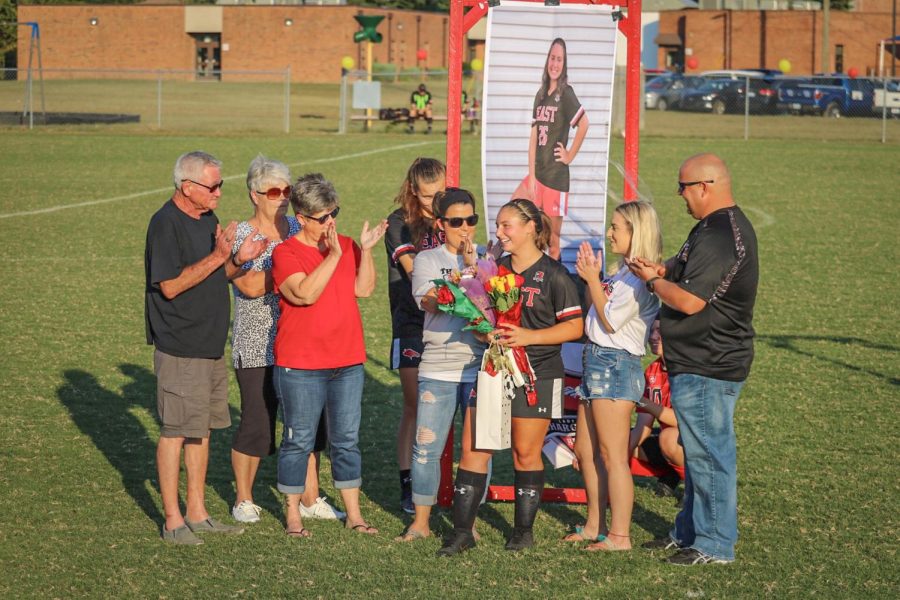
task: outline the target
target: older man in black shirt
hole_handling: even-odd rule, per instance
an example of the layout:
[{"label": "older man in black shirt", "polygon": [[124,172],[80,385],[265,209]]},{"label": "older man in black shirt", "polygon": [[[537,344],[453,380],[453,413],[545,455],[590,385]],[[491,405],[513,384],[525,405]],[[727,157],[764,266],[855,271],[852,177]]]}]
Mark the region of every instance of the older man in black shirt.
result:
[{"label": "older man in black shirt", "polygon": [[[237,228],[234,221],[222,230],[214,213],[221,195],[221,162],[204,152],[190,152],[179,157],[174,168],[174,195],[153,216],[148,227],[145,252],[145,316],[147,343],[155,345],[154,364],[157,381],[157,399],[161,428],[157,451],[157,463],[165,520],[161,535],[166,542],[191,545],[203,543],[195,532],[241,533],[243,529],[223,524],[211,518],[205,508],[204,493],[211,429],[227,428],[230,424],[224,349],[229,323],[230,302],[227,280],[239,272],[243,263],[256,257],[266,248],[267,240],[248,235],[236,254],[231,254]],[[182,516],[178,500],[178,486],[182,448],[187,476],[186,518]]]},{"label": "older man in black shirt", "polygon": [[722,159],[712,154],[701,154],[684,161],[679,172],[678,192],[686,202],[687,211],[699,221],[677,255],[661,266],[637,257],[629,266],[662,301],[660,316],[662,338],[670,380],[671,401],[677,417],[686,461],[685,503],[668,538],[644,544],[651,548],[679,548],[667,561],[680,565],[733,562],[737,530],[736,442],[732,423],[736,401],[750,368],[753,357],[753,313],[759,275],[756,237],[752,225],[732,198],[730,174]]}]

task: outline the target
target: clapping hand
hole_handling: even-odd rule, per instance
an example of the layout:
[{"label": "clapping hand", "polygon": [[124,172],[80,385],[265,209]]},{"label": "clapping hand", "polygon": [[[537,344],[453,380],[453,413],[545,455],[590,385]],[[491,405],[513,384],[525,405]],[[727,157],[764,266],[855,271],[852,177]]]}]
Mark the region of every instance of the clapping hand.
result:
[{"label": "clapping hand", "polygon": [[369,230],[369,221],[364,222],[361,234],[360,235],[360,246],[363,251],[370,250],[385,234],[388,225],[387,220],[383,220],[375,227]]},{"label": "clapping hand", "polygon": [[214,252],[218,254],[223,261],[228,259],[231,255],[236,232],[237,225],[236,221],[232,221],[223,229],[220,225],[216,225],[215,245]]},{"label": "clapping hand", "polygon": [[654,277],[665,277],[666,271],[665,265],[647,260],[641,257],[635,257],[629,261],[626,259],[626,264],[631,271],[643,281],[647,281]]},{"label": "clapping hand", "polygon": [[595,256],[592,246],[585,240],[580,246],[578,252],[575,265],[578,275],[587,282],[596,281],[600,281],[603,262],[603,249],[599,248]]},{"label": "clapping hand", "polygon": [[244,239],[235,255],[235,262],[242,265],[247,262],[253,260],[262,254],[268,246],[269,241],[266,237],[257,235],[259,229],[254,227]]}]

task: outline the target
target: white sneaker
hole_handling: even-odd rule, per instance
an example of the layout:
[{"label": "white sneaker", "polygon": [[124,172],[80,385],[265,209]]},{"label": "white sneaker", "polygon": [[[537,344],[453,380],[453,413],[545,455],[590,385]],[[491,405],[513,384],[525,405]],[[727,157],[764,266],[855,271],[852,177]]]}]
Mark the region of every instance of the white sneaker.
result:
[{"label": "white sneaker", "polygon": [[232,515],[235,520],[242,523],[255,523],[260,521],[260,517],[261,507],[248,500],[244,500],[232,509]]},{"label": "white sneaker", "polygon": [[327,519],[335,519],[342,520],[346,517],[346,513],[337,510],[326,501],[326,497],[323,496],[316,499],[315,503],[310,507],[306,507],[301,501],[299,504],[300,513],[302,518]]}]

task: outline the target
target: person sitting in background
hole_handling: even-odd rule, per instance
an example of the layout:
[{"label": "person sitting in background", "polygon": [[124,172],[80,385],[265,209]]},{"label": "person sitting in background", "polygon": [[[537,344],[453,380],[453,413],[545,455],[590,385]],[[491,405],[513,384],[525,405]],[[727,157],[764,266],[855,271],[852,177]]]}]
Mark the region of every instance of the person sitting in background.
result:
[{"label": "person sitting in background", "polygon": [[417,118],[424,118],[427,123],[427,128],[426,133],[431,133],[433,120],[432,109],[432,94],[427,90],[426,86],[423,82],[412,93],[410,99],[410,113],[408,119],[408,133],[414,133],[415,130],[414,123]]},{"label": "person sitting in background", "polygon": [[[638,415],[636,423],[632,429],[629,444],[629,454],[655,467],[666,469],[667,473],[657,478],[657,493],[662,496],[673,496],[681,478],[673,466],[684,469],[684,453],[680,443],[675,413],[671,406],[669,385],[658,319],[653,323],[649,340],[651,351],[659,357],[647,367],[644,374],[646,385],[643,397],[643,405],[637,409]],[[659,428],[654,430],[653,425],[655,421],[659,421]]]},{"label": "person sitting in background", "polygon": [[[233,519],[243,523],[258,523],[261,508],[253,502],[252,489],[261,458],[275,454],[275,429],[278,406],[273,380],[275,332],[280,312],[272,281],[272,253],[277,246],[299,232],[300,224],[294,216],[287,216],[292,179],[289,169],[284,163],[259,155],[250,163],[246,181],[254,215],[238,224],[233,249],[236,254],[245,239],[257,230],[254,240],[263,235],[269,242],[261,255],[243,265],[241,270],[232,280],[234,295],[234,316],[232,330],[232,358],[241,397],[241,420],[233,438],[231,455],[236,487],[236,497],[232,512]],[[307,471],[306,489],[301,498],[300,510],[303,517],[334,519],[344,518],[344,513],[337,511],[319,496],[318,477],[319,452],[325,448],[327,441],[324,419],[320,420],[316,441]]]}]

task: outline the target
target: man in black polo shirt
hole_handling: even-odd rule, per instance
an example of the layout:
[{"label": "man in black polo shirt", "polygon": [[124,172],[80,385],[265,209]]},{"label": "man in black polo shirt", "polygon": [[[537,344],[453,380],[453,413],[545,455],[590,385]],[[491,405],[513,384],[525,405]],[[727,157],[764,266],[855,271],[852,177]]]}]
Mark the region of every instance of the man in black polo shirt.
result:
[{"label": "man in black polo shirt", "polygon": [[[162,538],[171,544],[202,544],[195,532],[241,533],[243,529],[223,524],[211,518],[206,510],[204,497],[210,430],[230,427],[226,369],[223,356],[229,321],[230,305],[228,279],[239,272],[243,263],[256,257],[266,248],[267,240],[255,240],[252,232],[233,256],[231,250],[235,239],[236,223],[232,221],[223,231],[213,211],[221,194],[221,162],[204,152],[191,152],[178,158],[174,171],[175,194],[152,217],[148,227],[145,252],[145,318],[147,343],[155,346],[154,367],[157,378],[157,399],[161,428],[157,451],[157,463],[165,520],[162,530]],[[182,516],[177,497],[182,447],[187,477],[186,516]]]},{"label": "man in black polo shirt", "polygon": [[678,192],[686,202],[687,211],[699,221],[677,255],[661,266],[637,257],[629,266],[662,301],[660,316],[662,338],[670,379],[671,401],[676,414],[686,462],[684,505],[668,538],[646,543],[645,548],[679,548],[667,561],[679,565],[733,562],[737,530],[736,442],[732,423],[736,401],[750,368],[753,357],[753,312],[759,276],[756,237],[752,225],[732,198],[730,174],[722,159],[712,154],[701,154],[684,161],[679,172]]}]

